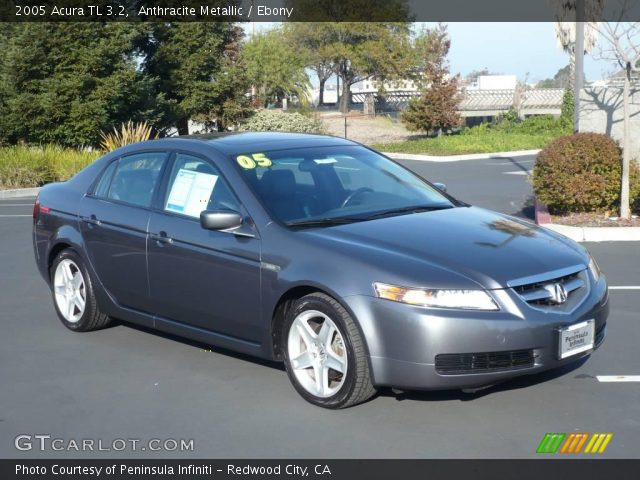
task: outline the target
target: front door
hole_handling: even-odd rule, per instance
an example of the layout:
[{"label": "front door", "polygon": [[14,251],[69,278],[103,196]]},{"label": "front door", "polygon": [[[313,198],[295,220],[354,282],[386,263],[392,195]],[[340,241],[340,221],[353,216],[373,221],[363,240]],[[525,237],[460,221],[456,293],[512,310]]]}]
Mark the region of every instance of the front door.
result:
[{"label": "front door", "polygon": [[260,240],[227,232],[206,230],[201,227],[198,217],[201,211],[207,209],[232,209],[246,216],[246,212],[216,167],[207,159],[178,153],[174,159],[160,211],[151,214],[149,226],[148,262],[151,297],[157,316],[248,341],[261,341],[260,315]]}]

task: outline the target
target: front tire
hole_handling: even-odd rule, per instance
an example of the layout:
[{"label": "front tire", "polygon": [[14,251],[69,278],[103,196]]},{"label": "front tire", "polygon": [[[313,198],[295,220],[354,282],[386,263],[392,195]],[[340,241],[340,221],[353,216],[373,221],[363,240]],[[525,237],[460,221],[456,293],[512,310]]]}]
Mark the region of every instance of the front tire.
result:
[{"label": "front tire", "polygon": [[97,304],[91,278],[81,259],[77,253],[69,248],[59,254],[54,261],[50,270],[51,278],[51,286],[54,305],[59,318],[66,327],[72,331],[83,332],[95,330],[107,327],[112,320],[100,311]]},{"label": "front tire", "polygon": [[326,408],[336,409],[345,408],[364,402],[373,396],[376,392],[371,380],[370,370],[363,339],[353,319],[340,303],[327,295],[320,293],[314,293],[305,296],[296,301],[285,319],[282,343],[284,347],[286,369],[290,380],[300,395],[312,404]]}]

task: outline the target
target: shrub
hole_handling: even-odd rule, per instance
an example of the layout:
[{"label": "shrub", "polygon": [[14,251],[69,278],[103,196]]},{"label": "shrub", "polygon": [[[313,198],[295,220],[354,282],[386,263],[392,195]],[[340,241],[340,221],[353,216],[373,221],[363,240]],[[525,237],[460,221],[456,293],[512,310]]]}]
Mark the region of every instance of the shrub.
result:
[{"label": "shrub", "polygon": [[148,140],[151,138],[152,128],[146,121],[137,123],[131,121],[121,124],[120,130],[114,127],[113,131],[108,133],[101,133],[101,148],[107,152],[114,150],[123,146]]},{"label": "shrub", "polygon": [[41,186],[47,183],[66,180],[93,161],[100,155],[96,152],[82,151],[52,145],[42,147],[36,146],[16,146],[0,148],[0,188],[24,188]]},{"label": "shrub", "polygon": [[[621,183],[621,150],[617,143],[607,135],[591,133],[580,133],[558,138],[541,151],[536,160],[532,177],[533,187],[537,198],[546,204],[552,213],[585,212],[604,212],[618,209]],[[631,164],[631,202],[640,197],[640,170],[635,162]]]},{"label": "shrub", "polygon": [[286,132],[309,133],[325,133],[325,130],[321,122],[316,118],[311,118],[298,113],[288,113],[264,110],[260,110],[240,126],[240,130],[247,131],[275,131]]}]

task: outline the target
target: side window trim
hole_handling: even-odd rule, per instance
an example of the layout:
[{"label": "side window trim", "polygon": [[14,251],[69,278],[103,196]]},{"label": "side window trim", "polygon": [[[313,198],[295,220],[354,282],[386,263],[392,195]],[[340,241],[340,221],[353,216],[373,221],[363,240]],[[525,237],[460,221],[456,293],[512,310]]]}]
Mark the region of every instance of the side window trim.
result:
[{"label": "side window trim", "polygon": [[[109,168],[113,165],[118,163],[121,157],[117,157],[107,162],[107,163],[96,177],[88,190],[87,195],[97,198],[107,199],[107,197],[101,197],[97,195],[97,191],[104,176]],[[109,181],[109,185],[107,189],[108,194],[114,176],[117,169],[117,166],[111,174]]]}]

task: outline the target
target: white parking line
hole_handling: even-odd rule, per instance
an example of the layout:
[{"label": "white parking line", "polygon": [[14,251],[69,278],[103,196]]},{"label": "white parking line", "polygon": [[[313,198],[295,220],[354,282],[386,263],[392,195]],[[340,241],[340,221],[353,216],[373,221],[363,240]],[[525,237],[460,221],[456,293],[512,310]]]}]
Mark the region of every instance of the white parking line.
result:
[{"label": "white parking line", "polygon": [[19,215],[6,215],[0,214],[0,217],[32,217],[32,215],[31,214]]},{"label": "white parking line", "polygon": [[516,171],[502,172],[503,174],[518,175],[525,175],[529,176],[531,175],[531,171],[529,170],[526,171],[522,170],[518,170]]},{"label": "white parking line", "polygon": [[609,383],[610,382],[640,382],[640,375],[619,375],[615,376],[595,376],[599,382]]},{"label": "white parking line", "polygon": [[0,203],[0,208],[5,207],[23,206],[33,206],[33,204],[6,204]]},{"label": "white parking line", "polygon": [[640,290],[640,286],[608,286],[609,290]]}]

